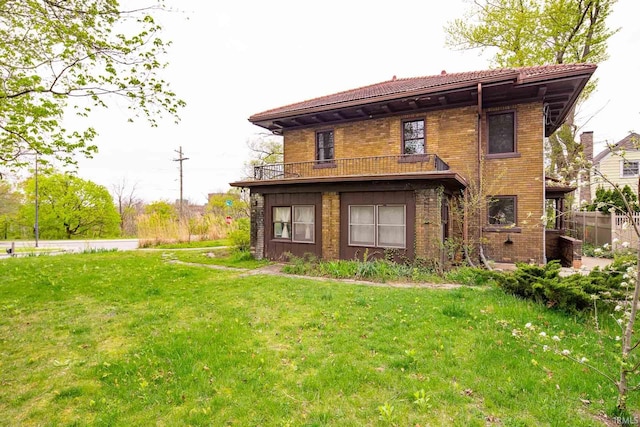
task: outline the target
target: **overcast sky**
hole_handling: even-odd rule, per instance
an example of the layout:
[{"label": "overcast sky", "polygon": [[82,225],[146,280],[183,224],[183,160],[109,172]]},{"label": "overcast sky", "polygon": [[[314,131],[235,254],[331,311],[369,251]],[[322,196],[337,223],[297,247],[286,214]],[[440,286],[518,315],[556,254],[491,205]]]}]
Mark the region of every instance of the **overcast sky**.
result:
[{"label": "overcast sky", "polygon": [[[454,52],[445,48],[443,26],[463,13],[467,6],[465,0],[448,0],[445,7],[434,8],[434,1],[355,2],[331,0],[320,2],[242,0],[219,2],[196,0],[169,0],[180,12],[159,15],[165,29],[164,39],[173,41],[168,60],[171,64],[165,75],[174,90],[188,105],[181,113],[182,120],[177,126],[169,118],[157,128],[150,128],[146,122],[128,123],[125,106],[114,104],[106,111],[96,110],[90,121],[100,134],[96,140],[100,152],[93,158],[79,161],[78,175],[109,187],[124,179],[136,186],[138,196],[147,201],[179,199],[179,174],[176,150],[181,146],[188,160],[184,162],[184,196],[195,203],[206,203],[207,193],[229,190],[228,183],[241,179],[243,163],[250,156],[245,142],[263,130],[248,122],[247,118],[254,113],[300,101],[391,79],[395,75],[399,78],[478,70],[489,68],[488,55],[481,56],[479,52]],[[602,148],[604,141],[616,142],[633,130],[640,131],[640,67],[637,52],[640,45],[640,32],[637,22],[640,4],[637,0],[618,0],[609,26],[622,28],[610,41],[610,59],[600,65],[595,75],[599,80],[598,90],[579,113],[578,118],[586,130],[593,130],[597,148]]]}]

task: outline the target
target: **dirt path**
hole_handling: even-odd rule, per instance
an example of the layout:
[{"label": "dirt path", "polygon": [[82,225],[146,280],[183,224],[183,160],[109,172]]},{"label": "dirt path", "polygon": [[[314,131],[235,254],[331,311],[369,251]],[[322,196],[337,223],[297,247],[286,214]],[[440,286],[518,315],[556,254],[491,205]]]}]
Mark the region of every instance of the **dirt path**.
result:
[{"label": "dirt path", "polygon": [[460,288],[463,285],[451,283],[425,283],[403,282],[387,282],[385,283],[352,279],[344,279],[324,277],[297,275],[282,273],[283,264],[271,264],[260,268],[254,269],[238,268],[207,264],[192,263],[175,260],[169,260],[170,263],[189,266],[209,268],[215,270],[243,272],[238,277],[245,277],[259,275],[281,276],[284,277],[304,279],[325,282],[337,282],[377,287],[404,288],[452,289]]}]

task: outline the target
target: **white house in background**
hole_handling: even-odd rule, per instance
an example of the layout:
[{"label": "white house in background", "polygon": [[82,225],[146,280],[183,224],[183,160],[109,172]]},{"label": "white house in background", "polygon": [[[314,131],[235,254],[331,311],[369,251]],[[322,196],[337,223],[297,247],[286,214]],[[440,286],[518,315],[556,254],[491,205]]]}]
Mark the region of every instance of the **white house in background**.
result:
[{"label": "white house in background", "polygon": [[[629,185],[635,193],[638,189],[638,180],[640,173],[640,135],[632,132],[614,145],[607,148],[593,157],[593,167],[615,184],[622,186]],[[592,199],[595,198],[595,192],[598,187],[611,188],[611,185],[604,181],[599,175],[599,173],[593,173],[591,179],[591,193]]]}]

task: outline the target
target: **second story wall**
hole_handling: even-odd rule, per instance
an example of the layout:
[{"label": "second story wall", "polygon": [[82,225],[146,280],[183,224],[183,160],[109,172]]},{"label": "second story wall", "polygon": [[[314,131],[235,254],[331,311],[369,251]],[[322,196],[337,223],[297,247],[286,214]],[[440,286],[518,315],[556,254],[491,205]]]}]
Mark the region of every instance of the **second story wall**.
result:
[{"label": "second story wall", "polygon": [[[618,152],[611,152],[604,158],[600,162],[597,167],[600,173],[607,177],[610,181],[623,187],[628,184],[634,192],[637,190],[638,180],[638,175],[637,171],[640,171],[640,150],[630,149],[624,150],[624,159]],[[592,200],[595,199],[595,192],[598,187],[602,187],[608,189],[612,187],[596,173],[594,173],[591,180],[591,184]],[[626,168],[624,165],[624,160],[628,163]]]}]

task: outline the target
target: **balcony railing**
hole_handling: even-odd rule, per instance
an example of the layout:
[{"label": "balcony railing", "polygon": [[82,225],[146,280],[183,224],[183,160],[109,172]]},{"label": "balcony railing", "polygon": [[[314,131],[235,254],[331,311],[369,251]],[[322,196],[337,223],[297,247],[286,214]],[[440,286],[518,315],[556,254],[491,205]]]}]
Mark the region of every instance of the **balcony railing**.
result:
[{"label": "balcony railing", "polygon": [[286,179],[342,176],[380,175],[422,172],[444,171],[449,170],[449,166],[438,156],[434,154],[424,154],[420,155],[400,155],[338,159],[322,161],[316,161],[270,164],[254,167],[254,180]]}]

